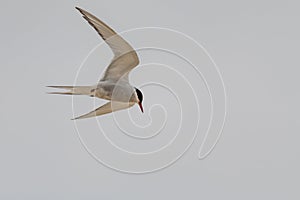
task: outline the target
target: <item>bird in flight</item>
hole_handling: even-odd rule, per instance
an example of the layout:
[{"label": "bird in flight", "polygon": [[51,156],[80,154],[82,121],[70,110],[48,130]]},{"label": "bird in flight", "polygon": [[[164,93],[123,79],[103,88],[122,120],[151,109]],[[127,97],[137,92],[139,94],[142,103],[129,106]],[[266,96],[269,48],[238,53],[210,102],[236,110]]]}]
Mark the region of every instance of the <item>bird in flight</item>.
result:
[{"label": "bird in flight", "polygon": [[90,13],[80,8],[76,7],[76,8],[82,15],[85,20],[92,26],[111,49],[114,55],[112,61],[106,69],[103,76],[96,85],[88,86],[47,86],[49,87],[68,90],[65,92],[50,92],[50,94],[75,95],[86,95],[108,100],[110,101],[91,112],[75,118],[74,120],[97,116],[132,107],[134,104],[138,104],[143,113],[143,107],[142,105],[143,97],[142,91],[130,85],[128,76],[131,70],[139,64],[139,60],[136,51],[125,40],[106,24]]}]

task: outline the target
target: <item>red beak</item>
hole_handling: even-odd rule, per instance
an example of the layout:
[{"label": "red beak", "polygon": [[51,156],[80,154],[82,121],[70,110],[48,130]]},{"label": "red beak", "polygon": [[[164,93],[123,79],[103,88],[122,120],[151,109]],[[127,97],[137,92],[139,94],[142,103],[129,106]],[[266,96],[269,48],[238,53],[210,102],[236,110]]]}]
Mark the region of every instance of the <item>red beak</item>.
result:
[{"label": "red beak", "polygon": [[144,110],[143,112],[143,107],[141,102],[138,103],[140,108],[143,114]]}]

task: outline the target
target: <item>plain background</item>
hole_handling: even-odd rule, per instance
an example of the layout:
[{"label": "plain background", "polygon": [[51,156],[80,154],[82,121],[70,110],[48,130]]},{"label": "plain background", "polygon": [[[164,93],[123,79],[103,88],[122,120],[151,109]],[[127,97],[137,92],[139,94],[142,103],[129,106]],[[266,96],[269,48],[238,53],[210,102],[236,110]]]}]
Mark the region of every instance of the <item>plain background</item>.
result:
[{"label": "plain background", "polygon": [[[0,199],[172,199],[299,199],[300,155],[299,138],[299,55],[300,34],[299,23],[300,17],[298,1],[232,1],[136,1],[1,1],[1,30],[1,63],[0,107],[1,113],[0,164]],[[222,138],[214,151],[207,159],[200,161],[196,157],[199,145],[193,146],[184,157],[167,169],[154,173],[143,175],[124,174],[110,170],[97,162],[85,151],[76,135],[73,122],[69,120],[72,115],[70,98],[47,96],[45,86],[53,83],[64,84],[73,83],[78,67],[85,56],[100,40],[74,9],[75,6],[83,7],[105,21],[119,31],[146,26],[155,26],[171,28],[186,33],[205,46],[219,66],[227,89],[228,101],[228,116]],[[88,111],[83,107],[80,112]]]}]

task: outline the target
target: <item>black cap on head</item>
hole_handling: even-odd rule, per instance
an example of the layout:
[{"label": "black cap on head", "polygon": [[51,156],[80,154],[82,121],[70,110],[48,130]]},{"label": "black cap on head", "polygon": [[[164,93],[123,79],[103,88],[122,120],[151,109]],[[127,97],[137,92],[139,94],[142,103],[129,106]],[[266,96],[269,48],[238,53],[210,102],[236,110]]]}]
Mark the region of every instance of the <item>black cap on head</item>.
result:
[{"label": "black cap on head", "polygon": [[143,97],[142,93],[139,89],[135,88],[137,96],[139,101],[138,104],[142,112],[144,112],[142,104],[143,98]]},{"label": "black cap on head", "polygon": [[143,100],[143,95],[141,91],[139,89],[135,88],[139,101],[142,102]]}]

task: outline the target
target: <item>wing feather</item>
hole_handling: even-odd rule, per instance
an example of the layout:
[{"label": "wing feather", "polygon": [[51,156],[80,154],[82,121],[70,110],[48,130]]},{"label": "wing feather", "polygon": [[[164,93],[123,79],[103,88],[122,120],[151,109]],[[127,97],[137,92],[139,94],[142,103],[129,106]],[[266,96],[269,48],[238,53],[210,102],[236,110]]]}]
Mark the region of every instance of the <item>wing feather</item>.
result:
[{"label": "wing feather", "polygon": [[134,103],[126,102],[118,102],[114,101],[114,102],[111,101],[101,106],[93,111],[90,112],[81,116],[77,117],[71,120],[74,120],[88,118],[93,117],[110,113],[116,111],[128,108],[134,105]]},{"label": "wing feather", "polygon": [[109,46],[114,54],[114,57],[111,63],[107,68],[101,80],[106,80],[108,79],[117,80],[123,77],[128,78],[128,74],[133,68],[139,64],[139,60],[136,52],[128,42],[127,42],[111,28],[99,19],[93,15],[86,11],[80,8],[76,7],[76,8],[83,16],[83,17],[97,32]]}]

